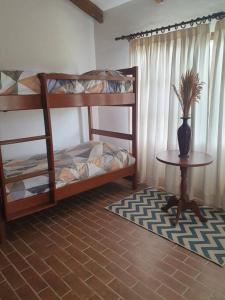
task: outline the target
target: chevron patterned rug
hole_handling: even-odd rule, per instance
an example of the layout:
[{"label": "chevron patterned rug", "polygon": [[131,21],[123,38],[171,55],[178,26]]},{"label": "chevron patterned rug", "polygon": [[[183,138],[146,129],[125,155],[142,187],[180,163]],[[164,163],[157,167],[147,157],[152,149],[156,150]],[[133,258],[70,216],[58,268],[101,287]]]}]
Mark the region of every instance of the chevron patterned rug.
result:
[{"label": "chevron patterned rug", "polygon": [[132,222],[181,246],[217,264],[222,267],[225,263],[225,211],[218,210],[205,206],[201,206],[200,208],[202,215],[206,217],[208,221],[205,223],[201,223],[197,217],[192,212],[188,210],[182,213],[182,217],[176,227],[172,227],[170,223],[171,216],[175,216],[176,212],[176,208],[175,207],[166,212],[161,211],[161,207],[166,204],[167,198],[172,195],[164,191],[161,191],[154,188],[148,188],[131,195],[124,199],[108,206],[106,209]]}]

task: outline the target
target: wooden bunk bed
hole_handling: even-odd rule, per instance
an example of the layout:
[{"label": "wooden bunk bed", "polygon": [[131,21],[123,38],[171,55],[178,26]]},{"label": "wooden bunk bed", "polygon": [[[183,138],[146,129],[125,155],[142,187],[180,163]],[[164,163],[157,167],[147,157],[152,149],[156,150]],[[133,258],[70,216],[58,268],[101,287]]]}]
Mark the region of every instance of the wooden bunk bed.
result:
[{"label": "wooden bunk bed", "polygon": [[[1,199],[1,206],[0,210],[1,216],[0,224],[2,237],[4,234],[4,223],[39,211],[54,206],[63,199],[123,177],[131,179],[133,184],[133,188],[136,188],[137,182],[137,135],[136,131],[137,115],[137,67],[130,68],[119,70],[122,74],[126,76],[125,80],[133,81],[132,91],[127,93],[85,93],[73,94],[69,93],[63,94],[49,93],[47,84],[49,80],[88,80],[93,79],[93,76],[85,75],[49,74],[38,74],[41,85],[41,94],[27,95],[0,95],[0,111],[13,111],[24,110],[43,109],[44,122],[45,126],[45,135],[35,136],[17,139],[5,140],[0,141],[0,177]],[[88,107],[88,113],[89,137],[92,141],[94,135],[99,135],[127,140],[132,142],[132,155],[135,159],[134,163],[128,166],[107,173],[71,183],[60,188],[56,188],[55,177],[55,166],[50,113],[50,108],[64,108],[66,107]],[[12,144],[34,141],[45,140],[47,152],[47,169],[6,178],[4,173],[2,153],[2,146]],[[117,132],[102,130],[93,128],[92,106],[115,106],[130,107],[132,111],[132,133],[128,134]],[[17,201],[8,202],[7,199],[6,185],[12,182],[23,180],[33,177],[37,177],[47,173],[49,177],[49,191],[32,196],[20,199]],[[121,81],[121,77],[107,77],[107,80]],[[103,80],[102,76],[94,76],[94,80]]]}]

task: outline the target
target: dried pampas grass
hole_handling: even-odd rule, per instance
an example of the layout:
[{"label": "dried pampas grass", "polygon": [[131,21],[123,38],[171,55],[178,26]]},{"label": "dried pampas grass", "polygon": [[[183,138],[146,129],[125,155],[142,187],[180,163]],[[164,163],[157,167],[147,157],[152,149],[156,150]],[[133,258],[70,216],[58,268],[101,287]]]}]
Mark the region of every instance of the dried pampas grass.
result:
[{"label": "dried pampas grass", "polygon": [[179,93],[175,85],[172,85],[175,92],[177,96],[181,106],[183,112],[183,116],[184,118],[188,118],[189,116],[189,112],[191,107],[195,102],[199,102],[200,96],[203,86],[204,83],[199,81],[199,75],[192,70],[187,70],[186,73],[181,76],[181,80],[180,84]]}]

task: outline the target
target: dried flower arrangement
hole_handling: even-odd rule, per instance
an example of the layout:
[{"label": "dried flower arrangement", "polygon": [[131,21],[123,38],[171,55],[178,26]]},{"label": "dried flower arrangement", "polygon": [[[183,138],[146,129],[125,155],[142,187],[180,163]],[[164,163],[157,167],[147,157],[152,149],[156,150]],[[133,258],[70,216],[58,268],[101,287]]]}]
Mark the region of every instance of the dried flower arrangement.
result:
[{"label": "dried flower arrangement", "polygon": [[181,76],[181,80],[179,89],[179,93],[177,89],[173,84],[173,88],[177,96],[181,106],[183,112],[183,116],[184,118],[188,118],[189,116],[189,112],[191,107],[195,102],[199,102],[200,96],[204,82],[200,82],[198,73],[196,73],[192,70],[187,70],[186,73]]}]

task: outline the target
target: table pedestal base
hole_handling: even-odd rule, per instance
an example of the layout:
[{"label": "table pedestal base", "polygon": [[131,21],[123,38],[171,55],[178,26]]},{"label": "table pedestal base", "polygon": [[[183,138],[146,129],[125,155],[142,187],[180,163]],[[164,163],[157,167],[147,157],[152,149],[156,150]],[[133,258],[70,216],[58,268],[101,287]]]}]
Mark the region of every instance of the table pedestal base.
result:
[{"label": "table pedestal base", "polygon": [[187,193],[187,167],[182,167],[181,165],[180,169],[181,173],[180,193],[180,199],[177,199],[176,196],[171,196],[168,201],[167,205],[161,208],[163,209],[161,210],[166,211],[170,208],[177,205],[177,209],[176,218],[171,220],[171,224],[174,226],[178,225],[177,224],[182,211],[189,209],[195,213],[199,218],[201,222],[205,222],[208,220],[202,216],[200,212],[200,210],[195,200],[189,200],[189,197]]},{"label": "table pedestal base", "polygon": [[194,212],[201,222],[207,222],[207,219],[201,215],[201,214],[200,210],[196,201],[192,200],[184,201],[184,199],[179,199],[175,196],[171,196],[168,200],[168,203],[164,206],[161,209],[166,212],[167,212],[169,208],[176,206],[177,206],[177,212],[176,217],[175,219],[171,219],[171,224],[174,226],[176,226],[180,217],[181,212],[186,210],[189,209]]}]

